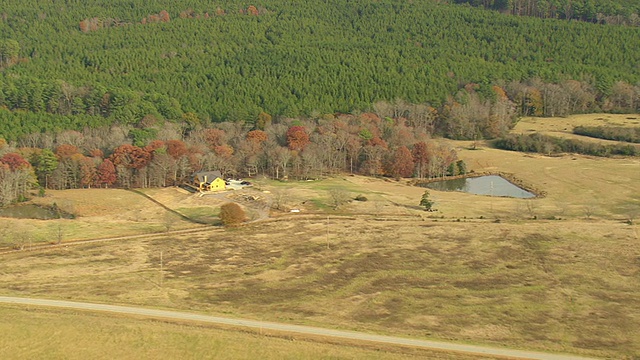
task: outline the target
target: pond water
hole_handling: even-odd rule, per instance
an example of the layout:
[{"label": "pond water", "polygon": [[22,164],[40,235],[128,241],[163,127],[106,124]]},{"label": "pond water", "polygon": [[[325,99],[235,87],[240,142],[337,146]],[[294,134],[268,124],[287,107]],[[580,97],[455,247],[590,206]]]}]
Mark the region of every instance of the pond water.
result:
[{"label": "pond water", "polygon": [[20,218],[27,219],[36,219],[45,220],[63,218],[72,218],[73,216],[64,212],[50,208],[29,204],[24,204],[22,205],[15,205],[4,208],[0,208],[0,217]]},{"label": "pond water", "polygon": [[536,195],[519,187],[499,176],[495,175],[455,179],[421,184],[419,186],[441,191],[460,191],[480,195],[499,196],[503,197],[526,198],[532,198]]}]

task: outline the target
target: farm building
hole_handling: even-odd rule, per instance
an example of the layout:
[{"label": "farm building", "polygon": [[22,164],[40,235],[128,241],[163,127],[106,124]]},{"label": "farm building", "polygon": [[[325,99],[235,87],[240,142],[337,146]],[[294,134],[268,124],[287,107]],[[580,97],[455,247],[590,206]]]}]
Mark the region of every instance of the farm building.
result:
[{"label": "farm building", "polygon": [[226,184],[220,172],[221,171],[207,171],[205,172],[199,172],[194,174],[193,179],[193,185],[201,191],[220,191],[226,189]]}]

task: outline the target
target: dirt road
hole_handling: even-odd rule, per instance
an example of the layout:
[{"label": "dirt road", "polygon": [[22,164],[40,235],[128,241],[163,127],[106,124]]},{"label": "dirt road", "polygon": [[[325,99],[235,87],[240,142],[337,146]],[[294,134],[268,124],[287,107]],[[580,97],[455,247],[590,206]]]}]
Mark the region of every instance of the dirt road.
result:
[{"label": "dirt road", "polygon": [[99,312],[103,312],[168,319],[199,322],[245,328],[258,329],[266,331],[274,331],[292,334],[297,334],[328,337],[329,338],[378,343],[472,354],[502,357],[514,359],[563,360],[585,360],[590,359],[584,357],[510,349],[489,347],[405,338],[336,330],[305,326],[240,319],[226,318],[182,312],[102,304],[43,299],[23,298],[0,296],[0,303],[52,307]]}]

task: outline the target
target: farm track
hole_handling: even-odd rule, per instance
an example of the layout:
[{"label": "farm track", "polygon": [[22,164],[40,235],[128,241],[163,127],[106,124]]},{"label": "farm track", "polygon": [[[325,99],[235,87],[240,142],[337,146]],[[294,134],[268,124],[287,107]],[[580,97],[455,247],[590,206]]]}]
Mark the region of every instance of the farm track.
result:
[{"label": "farm track", "polygon": [[58,243],[37,244],[29,246],[24,246],[18,249],[7,247],[0,248],[0,255],[27,251],[30,252],[34,251],[51,250],[59,249],[59,248],[71,246],[105,242],[130,240],[139,239],[151,239],[164,237],[174,235],[179,235],[193,233],[198,233],[216,231],[221,231],[221,228],[204,227],[200,227],[194,229],[194,228],[154,233],[132,235],[112,237],[77,240]]},{"label": "farm track", "polygon": [[[89,239],[75,240],[58,243],[34,244],[30,246],[24,246],[20,248],[4,247],[0,247],[0,255],[4,255],[14,253],[44,251],[51,251],[70,246],[84,245],[117,241],[121,241],[164,238],[175,235],[194,234],[212,233],[224,231],[224,228],[215,226],[201,226],[194,228],[184,229],[153,233]],[[423,220],[415,215],[399,214],[384,218],[371,218],[371,215],[336,215],[338,214],[329,215],[317,213],[312,214],[288,215],[255,220],[242,225],[242,227],[250,227],[257,224],[284,221],[289,221],[294,218],[302,220],[311,220],[326,221],[328,217],[335,219],[348,220],[354,220],[358,218],[365,218],[369,217],[371,221],[406,221],[409,219],[419,221]]]},{"label": "farm track", "polygon": [[205,225],[206,223],[192,219],[177,211],[173,209],[169,208],[169,207],[150,196],[138,190],[132,189],[128,190],[132,192],[143,197],[164,209],[169,212],[174,214],[187,221],[198,224],[202,224]]},{"label": "farm track", "polygon": [[131,316],[203,323],[221,326],[228,326],[238,329],[250,329],[262,333],[266,331],[278,334],[287,334],[310,337],[317,337],[342,341],[354,341],[359,343],[378,344],[384,344],[394,346],[416,348],[466,354],[497,357],[507,359],[565,360],[587,360],[592,358],[569,355],[558,354],[503,348],[472,345],[448,342],[424,340],[372,334],[360,332],[345,331],[306,326],[232,318],[218,317],[200,314],[136,307],[91,303],[43,299],[10,297],[0,296],[0,303],[18,305],[62,308],[85,311],[127,315]]}]

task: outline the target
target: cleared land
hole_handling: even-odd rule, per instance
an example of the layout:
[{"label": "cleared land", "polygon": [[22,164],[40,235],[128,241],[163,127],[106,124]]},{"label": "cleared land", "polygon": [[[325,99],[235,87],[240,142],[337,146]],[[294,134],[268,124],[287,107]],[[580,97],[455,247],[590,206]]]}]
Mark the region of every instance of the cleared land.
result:
[{"label": "cleared land", "polygon": [[[493,198],[466,194],[430,191],[439,211],[430,214],[416,207],[423,189],[400,182],[351,176],[301,183],[257,181],[256,188],[232,195],[258,217],[267,204],[281,203],[283,209],[300,208],[301,214],[273,211],[271,219],[228,230],[213,227],[195,234],[53,248],[49,251],[6,253],[0,266],[0,279],[4,295],[82,300],[190,310],[205,313],[381,333],[621,359],[640,357],[640,260],[638,219],[640,206],[640,160],[636,158],[606,159],[578,156],[548,157],[489,149],[469,150],[470,143],[457,142],[461,156],[475,172],[509,172],[530,188],[545,192],[547,196],[532,200]],[[166,220],[164,208],[135,193],[118,190],[79,190],[50,193],[43,201],[63,203],[67,197],[79,216],[76,220],[31,221],[2,219],[0,225],[17,224],[30,233],[61,227],[72,238],[91,238],[93,234],[126,233],[199,226],[176,216],[174,223]],[[176,189],[155,189],[146,193],[170,209],[205,217],[228,198],[212,197],[199,198]],[[366,202],[352,202],[333,210],[329,190],[337,188],[369,198]],[[39,333],[38,320],[25,320],[23,327]]]},{"label": "cleared land", "polygon": [[634,127],[640,127],[640,114],[582,114],[565,117],[539,118],[533,117],[526,117],[520,120],[511,133],[522,134],[526,134],[534,132],[538,132],[547,135],[565,138],[578,139],[585,141],[599,142],[605,144],[614,144],[618,142],[614,141],[591,138],[573,134],[573,128],[578,125],[587,126],[611,126]]}]

